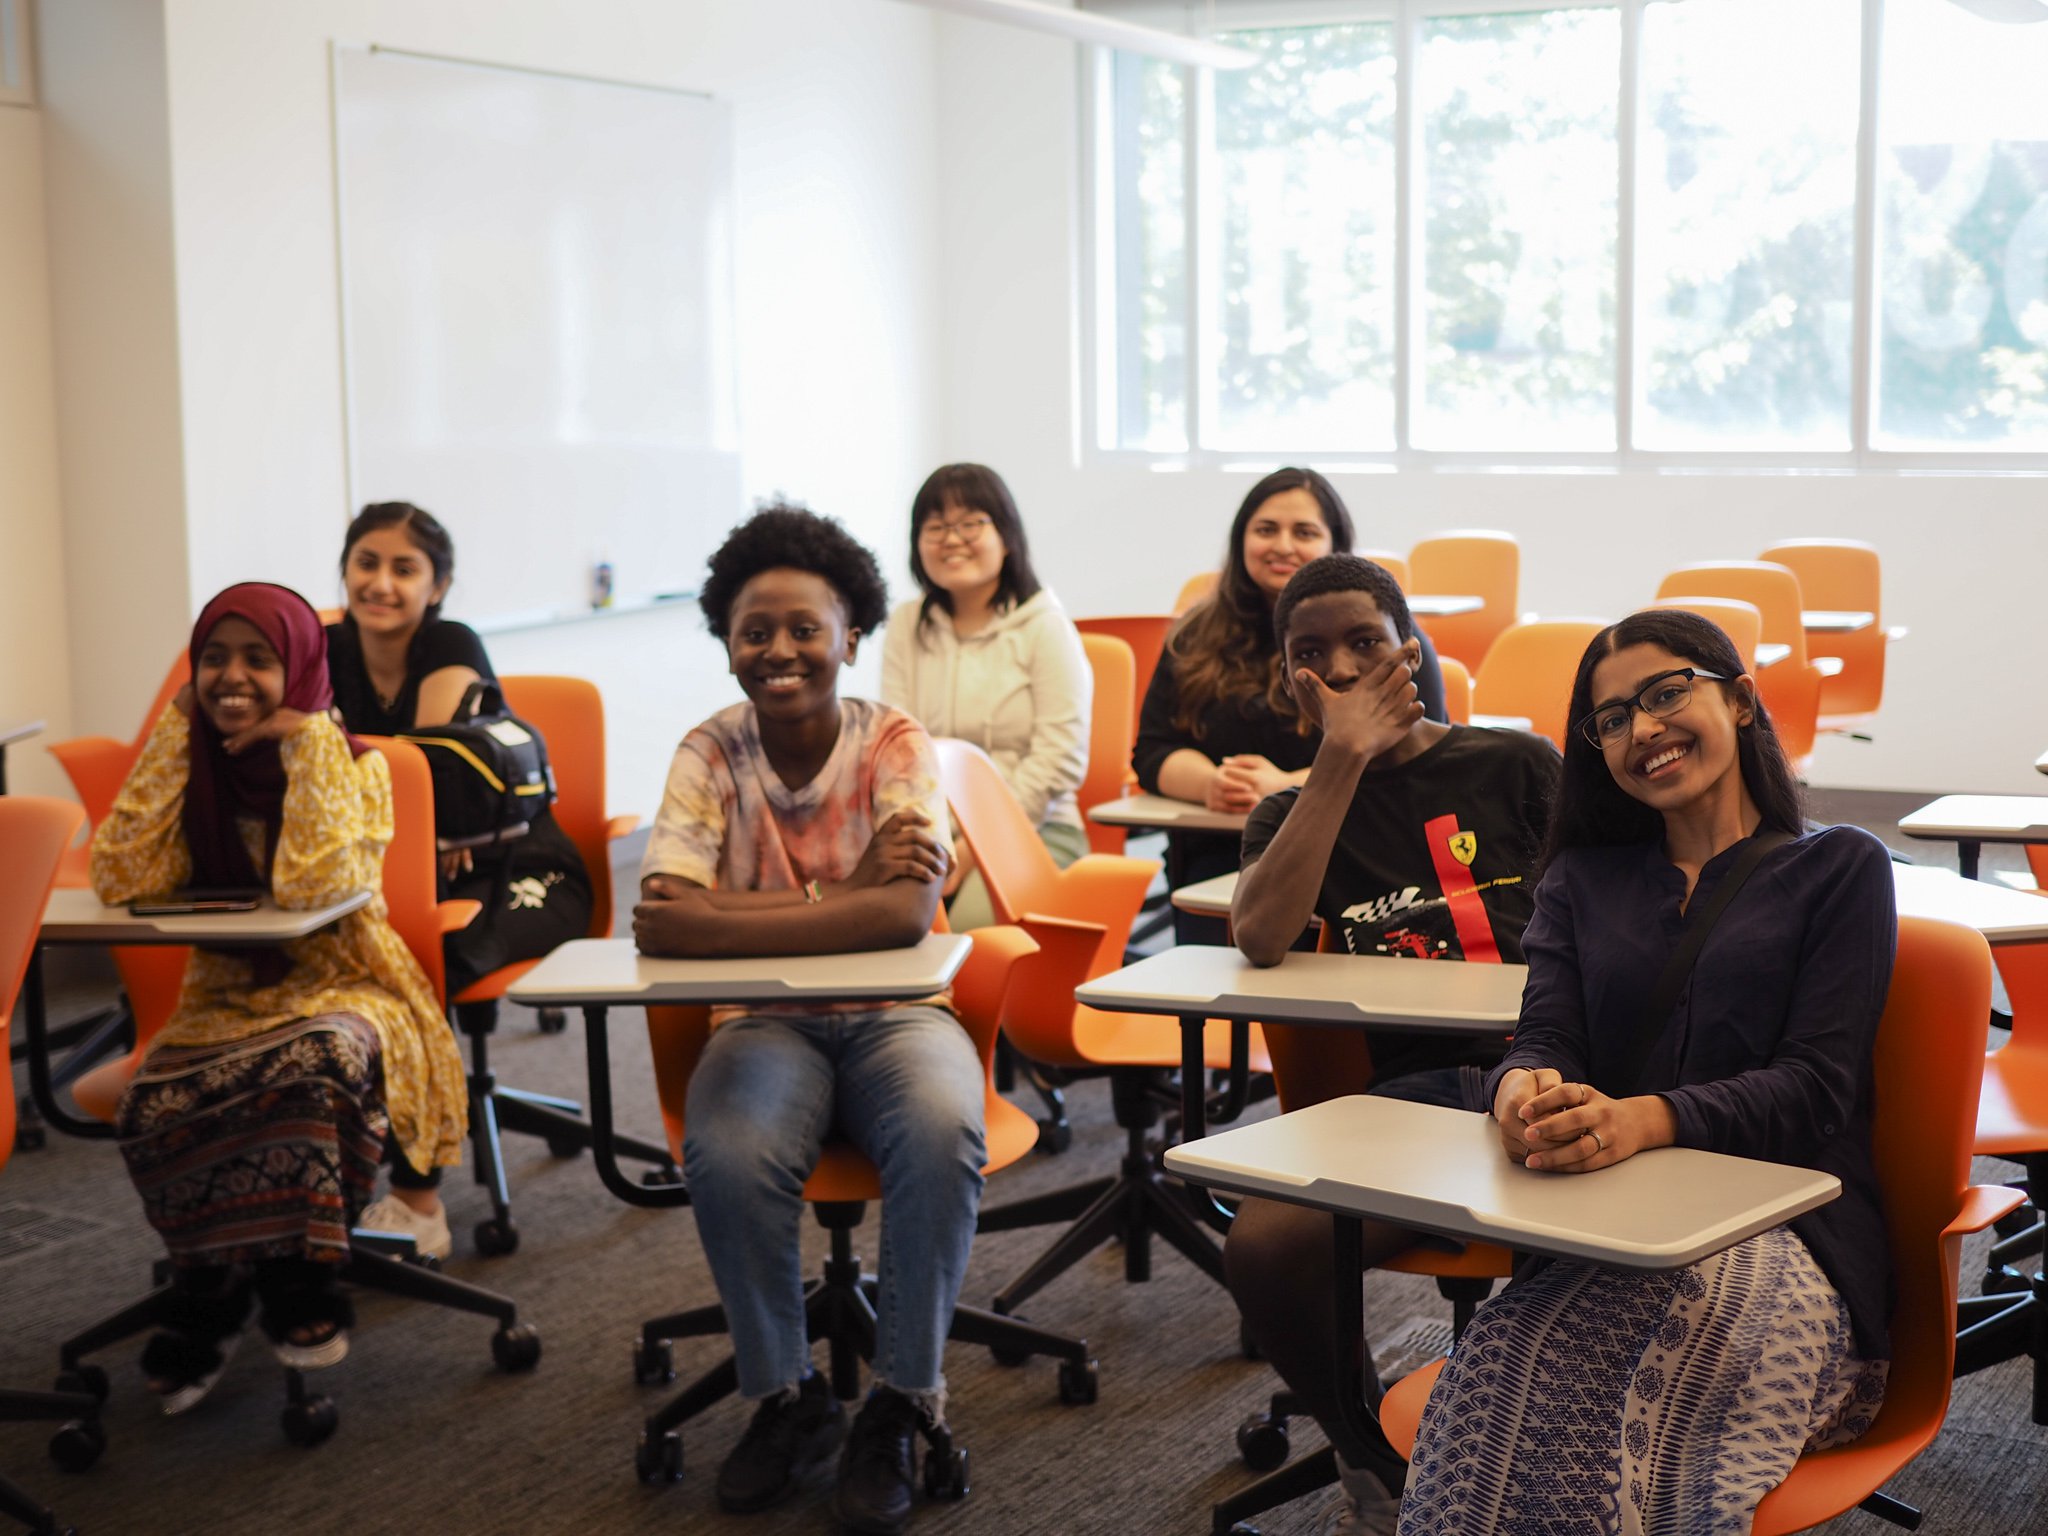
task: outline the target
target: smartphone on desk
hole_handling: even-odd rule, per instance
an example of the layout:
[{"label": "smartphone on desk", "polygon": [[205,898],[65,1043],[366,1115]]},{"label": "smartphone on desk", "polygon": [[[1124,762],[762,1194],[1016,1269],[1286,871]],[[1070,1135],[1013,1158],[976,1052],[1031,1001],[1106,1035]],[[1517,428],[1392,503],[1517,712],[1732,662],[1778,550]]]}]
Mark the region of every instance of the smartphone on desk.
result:
[{"label": "smartphone on desk", "polygon": [[266,893],[260,888],[183,888],[172,892],[139,898],[127,904],[131,916],[146,917],[257,911]]}]

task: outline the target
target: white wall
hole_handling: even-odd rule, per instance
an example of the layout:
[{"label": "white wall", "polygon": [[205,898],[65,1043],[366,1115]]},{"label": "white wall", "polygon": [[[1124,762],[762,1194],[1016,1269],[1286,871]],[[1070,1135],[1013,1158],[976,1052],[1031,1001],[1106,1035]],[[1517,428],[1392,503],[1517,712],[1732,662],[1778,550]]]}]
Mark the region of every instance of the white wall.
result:
[{"label": "white wall", "polygon": [[[69,735],[70,709],[65,593],[48,575],[63,568],[42,168],[42,120],[38,110],[0,106],[0,549],[0,716],[0,724],[44,719],[47,742]],[[61,772],[34,740],[8,750],[9,787],[17,793],[65,793]]]},{"label": "white wall", "polygon": [[[70,568],[77,588],[103,551],[133,547],[153,588],[145,611],[94,603],[72,620],[81,694],[105,692],[80,726],[130,731],[198,604],[235,579],[281,580],[323,604],[337,599],[338,542],[346,519],[328,51],[330,39],[711,91],[735,104],[741,434],[748,495],[784,491],[842,519],[885,552],[899,584],[907,500],[937,455],[938,245],[935,21],[926,11],[867,0],[436,0],[66,0],[45,7],[46,83],[66,137],[51,135],[52,250],[95,273],[58,312]],[[604,687],[613,718],[611,796],[616,809],[651,811],[676,737],[736,694],[692,609],[493,637],[499,669],[582,672]],[[102,365],[108,333],[142,337],[150,432],[131,458],[118,415],[83,392],[111,384]],[[118,640],[94,638],[108,611],[124,612]],[[460,573],[450,612],[464,612]]]},{"label": "white wall", "polygon": [[[1663,572],[1692,560],[1748,558],[1783,536],[1847,536],[1870,540],[1884,558],[1886,619],[1913,627],[1889,656],[1885,707],[1871,744],[1826,739],[1815,756],[1814,783],[1836,787],[2041,793],[2048,787],[2030,765],[2048,745],[2048,640],[2039,581],[2048,564],[2048,480],[2040,477],[1855,475],[1425,474],[1336,476],[1368,545],[1404,548],[1423,535],[1462,526],[1506,529],[1523,543],[1522,607],[1555,615],[1617,615],[1650,599]],[[1229,520],[1256,474],[1079,468],[1071,445],[1079,302],[1077,49],[983,23],[950,18],[941,28],[945,318],[945,454],[991,463],[1010,481],[1028,520],[1041,570],[1074,614],[1164,610],[1187,574],[1216,565]]]}]

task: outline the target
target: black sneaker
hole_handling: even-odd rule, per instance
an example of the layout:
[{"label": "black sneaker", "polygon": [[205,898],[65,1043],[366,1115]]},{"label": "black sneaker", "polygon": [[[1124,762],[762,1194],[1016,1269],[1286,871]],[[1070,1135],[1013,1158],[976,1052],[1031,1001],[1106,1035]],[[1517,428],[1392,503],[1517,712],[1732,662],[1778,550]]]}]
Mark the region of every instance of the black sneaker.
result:
[{"label": "black sneaker", "polygon": [[719,1470],[716,1487],[718,1503],[727,1513],[744,1514],[766,1509],[790,1494],[803,1473],[826,1459],[839,1444],[845,1427],[843,1411],[823,1375],[815,1372],[801,1383],[796,1393],[763,1400],[748,1427]]},{"label": "black sneaker", "polygon": [[877,1386],[854,1421],[841,1457],[834,1509],[841,1526],[862,1536],[897,1536],[908,1522],[913,1506],[913,1436],[928,1423],[922,1410],[913,1400],[886,1386]]}]

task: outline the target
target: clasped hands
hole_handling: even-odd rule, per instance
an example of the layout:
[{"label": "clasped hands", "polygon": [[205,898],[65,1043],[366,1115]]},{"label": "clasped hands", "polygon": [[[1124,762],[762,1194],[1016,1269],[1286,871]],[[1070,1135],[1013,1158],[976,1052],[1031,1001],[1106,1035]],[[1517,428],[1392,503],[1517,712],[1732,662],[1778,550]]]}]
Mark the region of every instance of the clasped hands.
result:
[{"label": "clasped hands", "polygon": [[1585,1083],[1564,1081],[1557,1070],[1516,1068],[1504,1075],[1495,1094],[1494,1116],[1506,1156],[1535,1170],[1580,1174],[1615,1164],[1649,1148],[1671,1144],[1676,1138],[1676,1121],[1667,1101],[1657,1094],[1616,1099]]}]

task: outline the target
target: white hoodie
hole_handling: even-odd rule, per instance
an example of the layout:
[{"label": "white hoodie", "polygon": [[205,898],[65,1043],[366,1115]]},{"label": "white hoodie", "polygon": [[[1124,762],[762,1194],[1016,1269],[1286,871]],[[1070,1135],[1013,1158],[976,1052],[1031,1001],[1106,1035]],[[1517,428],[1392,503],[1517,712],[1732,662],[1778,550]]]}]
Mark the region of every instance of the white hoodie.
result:
[{"label": "white hoodie", "polygon": [[1034,826],[1052,822],[1081,826],[1074,792],[1086,774],[1093,680],[1078,633],[1049,589],[1043,589],[1025,602],[993,615],[985,629],[964,639],[956,636],[950,614],[935,606],[929,624],[919,625],[920,601],[905,602],[892,612],[884,638],[881,699],[915,717],[931,735],[967,739],[988,753]]}]

